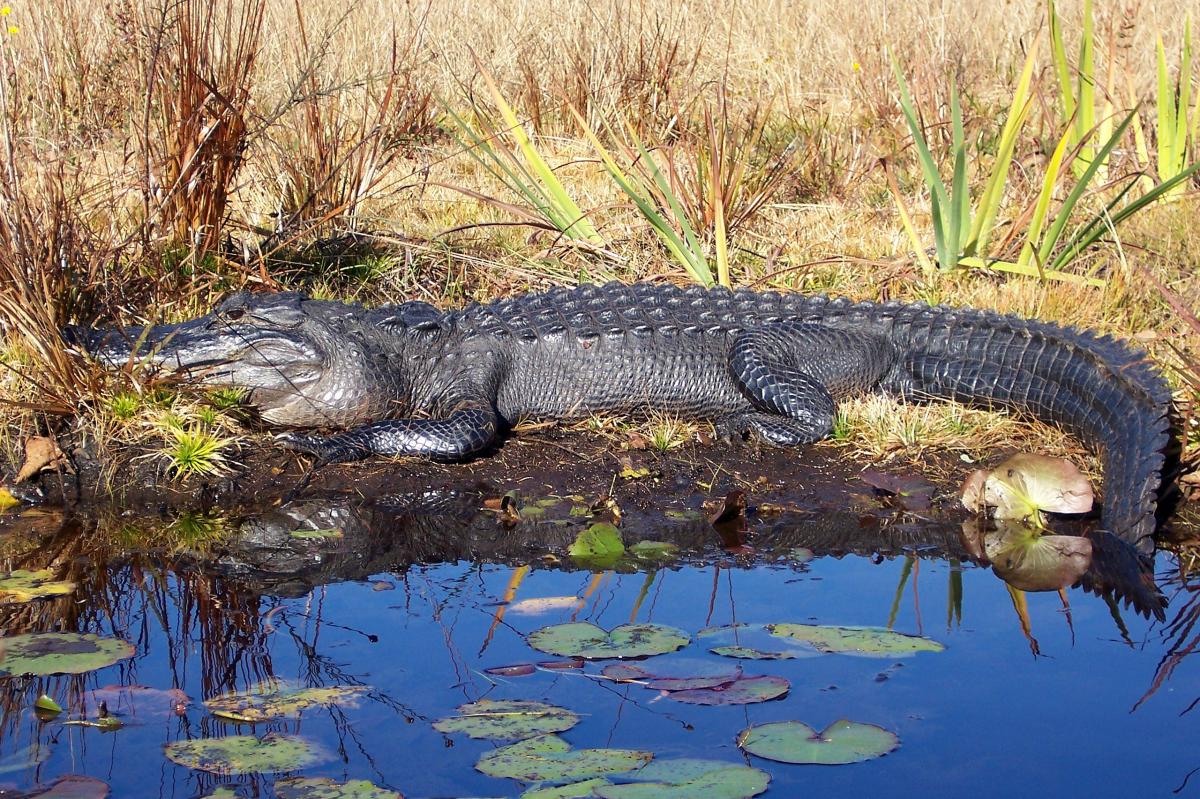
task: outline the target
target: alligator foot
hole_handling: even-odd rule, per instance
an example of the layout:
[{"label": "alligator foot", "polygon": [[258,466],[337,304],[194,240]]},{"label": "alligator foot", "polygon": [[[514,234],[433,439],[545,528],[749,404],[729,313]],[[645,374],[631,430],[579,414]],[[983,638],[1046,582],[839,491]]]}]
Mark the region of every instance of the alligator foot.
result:
[{"label": "alligator foot", "polygon": [[791,418],[769,413],[751,411],[732,414],[718,419],[714,424],[718,436],[726,443],[746,438],[748,434],[771,445],[781,447],[793,447],[811,443],[825,437],[829,430],[824,419],[804,420]]},{"label": "alligator foot", "polygon": [[327,464],[357,460],[369,455],[371,450],[367,448],[348,434],[327,437],[323,436],[290,432],[276,435],[274,440],[286,449],[313,456],[316,460],[313,465],[313,470]]}]

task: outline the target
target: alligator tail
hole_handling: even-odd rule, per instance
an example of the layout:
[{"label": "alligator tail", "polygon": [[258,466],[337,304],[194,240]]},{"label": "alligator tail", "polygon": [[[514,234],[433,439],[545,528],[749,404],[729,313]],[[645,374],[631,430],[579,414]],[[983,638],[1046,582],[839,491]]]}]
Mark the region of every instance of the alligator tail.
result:
[{"label": "alligator tail", "polygon": [[1165,450],[1170,440],[1170,393],[1164,378],[1152,367],[1144,353],[1110,337],[1052,324],[982,311],[939,307],[880,305],[876,322],[891,338],[900,357],[883,387],[908,398],[941,397],[978,405],[1011,407],[1069,431],[1101,456],[1104,472],[1101,526],[1148,558],[1153,552],[1157,502]]}]

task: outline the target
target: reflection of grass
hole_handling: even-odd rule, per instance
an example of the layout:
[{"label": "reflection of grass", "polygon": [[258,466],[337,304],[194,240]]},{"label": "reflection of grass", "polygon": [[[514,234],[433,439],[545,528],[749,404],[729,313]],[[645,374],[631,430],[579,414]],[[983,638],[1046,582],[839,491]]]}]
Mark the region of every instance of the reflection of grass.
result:
[{"label": "reflection of grass", "polygon": [[173,518],[166,521],[148,519],[137,523],[119,523],[106,531],[102,523],[98,530],[112,548],[127,551],[162,550],[173,552],[187,551],[204,553],[213,545],[224,540],[230,535],[232,528],[228,520],[220,515],[190,511],[183,511]]}]

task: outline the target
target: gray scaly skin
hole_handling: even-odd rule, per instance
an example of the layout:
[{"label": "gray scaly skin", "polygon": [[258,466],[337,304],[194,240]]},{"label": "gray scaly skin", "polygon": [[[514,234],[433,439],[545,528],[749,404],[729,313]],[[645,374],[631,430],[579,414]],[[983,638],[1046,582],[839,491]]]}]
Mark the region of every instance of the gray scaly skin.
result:
[{"label": "gray scaly skin", "polygon": [[1157,493],[1169,431],[1167,386],[1142,354],[1106,336],[984,311],[894,303],[862,303],[796,294],[612,283],[532,294],[443,313],[419,301],[376,309],[307,299],[297,294],[237,295],[200,320],[142,331],[74,332],[86,349],[113,365],[140,358],[207,383],[241,386],[268,424],[287,428],[345,428],[335,435],[289,433],[279,436],[284,445],[330,464],[373,455],[420,455],[446,461],[463,460],[491,446],[501,429],[524,419],[571,419],[599,412],[659,412],[712,420],[724,434],[748,432],[779,446],[797,446],[829,435],[840,399],[876,390],[910,399],[951,398],[977,405],[1012,407],[1065,428],[1104,456],[1103,527],[1147,555],[1152,552]]}]

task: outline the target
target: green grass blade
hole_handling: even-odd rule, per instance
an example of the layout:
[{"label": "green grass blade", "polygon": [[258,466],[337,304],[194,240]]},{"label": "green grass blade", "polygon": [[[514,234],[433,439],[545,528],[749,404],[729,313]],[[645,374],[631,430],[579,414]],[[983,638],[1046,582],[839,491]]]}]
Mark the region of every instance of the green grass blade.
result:
[{"label": "green grass blade", "polygon": [[934,213],[935,227],[938,223],[939,213],[936,209],[949,209],[950,203],[938,169],[924,137],[916,111],[905,80],[897,62],[892,58],[892,67],[899,86],[901,108],[913,138],[926,184],[934,198]]},{"label": "green grass blade", "polygon": [[1032,103],[1030,89],[1037,49],[1036,40],[1029,52],[1013,96],[1006,121],[1001,133],[996,160],[980,200],[964,251],[969,254],[986,255],[993,227],[997,218],[1020,130],[1028,116]]},{"label": "green grass blade", "polygon": [[949,251],[949,246],[943,224],[943,217],[938,194],[934,193],[931,197],[931,206],[932,210],[931,219],[934,235],[936,256],[941,270],[950,271],[955,267],[957,259],[953,257]]},{"label": "green grass blade", "polygon": [[1156,126],[1158,134],[1157,163],[1157,170],[1160,181],[1168,180],[1174,173],[1175,157],[1174,151],[1175,143],[1175,95],[1169,77],[1164,45],[1160,34],[1156,40],[1157,62],[1157,97]]},{"label": "green grass blade", "polygon": [[1085,192],[1108,155],[1123,136],[1132,121],[1133,115],[1137,113],[1136,109],[1125,117],[1111,136],[1096,154],[1061,207],[1039,250],[1039,262],[1047,264],[1049,255],[1058,242],[1075,206]]},{"label": "green grass blade", "polygon": [[1089,134],[1095,126],[1095,84],[1093,0],[1085,0],[1083,12],[1083,30],[1080,45],[1076,122],[1077,142],[1084,143],[1075,164],[1090,163],[1095,155],[1094,143],[1088,139]]},{"label": "green grass blade", "polygon": [[1162,198],[1189,179],[1200,170],[1200,163],[1195,163],[1114,213],[1107,213],[1107,223],[1105,214],[1098,215],[1075,236],[1073,236],[1068,245],[1054,260],[1051,266],[1057,269],[1067,264],[1103,236],[1109,225],[1115,227],[1138,212]]},{"label": "green grass blade", "polygon": [[956,86],[952,82],[951,91],[952,131],[952,150],[954,163],[951,187],[951,203],[948,238],[955,260],[962,253],[970,227],[970,199],[967,184],[967,172],[965,136],[959,97]]},{"label": "green grass blade", "polygon": [[597,246],[603,246],[604,240],[584,213],[567,193],[564,186],[530,140],[521,122],[503,96],[491,75],[480,66],[480,71],[505,124],[508,132],[513,136],[524,159],[538,180],[545,195],[550,202],[563,233],[572,238],[580,239]]},{"label": "green grass blade", "polygon": [[1064,133],[1055,149],[1047,166],[1040,191],[1026,236],[1026,240],[1018,259],[1018,265],[1023,268],[1027,267],[1031,264],[1035,248],[1040,249],[1041,235],[1061,170],[1061,166],[1073,132],[1069,129]]},{"label": "green grass blade", "polygon": [[1069,124],[1075,113],[1075,105],[1070,70],[1063,41],[1061,26],[1057,14],[1054,0],[1048,0],[1048,11],[1052,56],[1058,81],[1062,116],[1062,121]]}]

